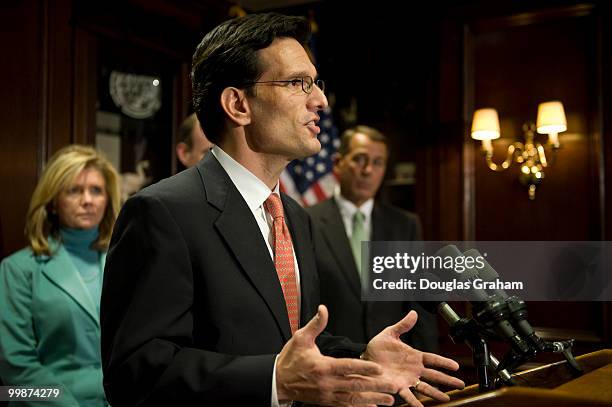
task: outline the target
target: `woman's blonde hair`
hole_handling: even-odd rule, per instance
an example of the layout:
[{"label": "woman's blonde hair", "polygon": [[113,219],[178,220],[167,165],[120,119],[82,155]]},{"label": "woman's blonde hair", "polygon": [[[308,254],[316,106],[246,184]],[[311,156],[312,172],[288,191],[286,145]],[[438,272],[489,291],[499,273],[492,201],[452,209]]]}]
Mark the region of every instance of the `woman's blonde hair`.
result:
[{"label": "woman's blonde hair", "polygon": [[52,255],[48,239],[50,235],[58,239],[60,226],[58,217],[54,208],[60,192],[67,188],[82,171],[87,168],[97,169],[105,179],[105,186],[107,197],[107,203],[104,215],[99,227],[99,236],[91,247],[97,250],[106,250],[109,244],[113,227],[120,208],[119,177],[116,170],[103,154],[91,147],[82,145],[69,145],[56,152],[46,166],[32,196],[27,215],[25,233],[31,248],[36,255]]}]

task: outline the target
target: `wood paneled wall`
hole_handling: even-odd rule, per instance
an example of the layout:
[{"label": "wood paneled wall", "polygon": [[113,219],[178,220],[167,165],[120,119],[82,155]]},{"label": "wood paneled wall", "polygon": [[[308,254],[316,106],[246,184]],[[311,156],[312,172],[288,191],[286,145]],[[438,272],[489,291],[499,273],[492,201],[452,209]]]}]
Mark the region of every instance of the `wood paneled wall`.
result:
[{"label": "wood paneled wall", "polygon": [[72,36],[69,20],[68,2],[60,0],[55,2],[43,1],[10,2],[3,5],[0,20],[4,28],[0,41],[6,57],[0,68],[0,76],[3,81],[3,96],[0,100],[0,119],[3,124],[0,128],[0,189],[2,193],[0,212],[3,239],[0,254],[5,255],[24,244],[23,233],[24,221],[30,196],[45,161],[53,151],[73,140],[72,127],[72,93],[73,89],[71,56],[72,48]]},{"label": "wood paneled wall", "polygon": [[[568,121],[568,131],[560,134],[562,146],[554,156],[548,155],[549,160],[555,159],[544,171],[546,176],[537,190],[534,202],[527,199],[527,190],[518,180],[519,166],[515,164],[503,173],[495,173],[488,168],[479,150],[464,159],[474,175],[472,193],[464,203],[468,206],[473,205],[472,216],[465,221],[473,223],[474,237],[480,240],[599,240],[603,234],[602,211],[599,199],[599,178],[602,165],[599,154],[601,129],[598,125],[598,101],[593,90],[598,88],[597,71],[597,20],[590,6],[573,7],[532,13],[469,24],[466,35],[465,54],[467,60],[465,117],[470,119],[474,108],[495,107],[499,112],[503,138],[496,140],[495,160],[499,163],[504,160],[506,147],[516,140],[523,141],[522,125],[526,122],[535,122],[538,103],[550,100],[561,100],[564,104]],[[478,150],[479,144],[467,138],[466,145]],[[537,135],[537,140],[545,142],[545,136]]]},{"label": "wood paneled wall", "polygon": [[94,144],[95,137],[98,61],[100,45],[114,43],[136,47],[140,52],[153,54],[161,65],[172,67],[174,73],[172,82],[173,124],[174,130],[187,114],[190,96],[189,69],[192,51],[204,32],[225,18],[228,4],[224,2],[206,2],[178,1],[170,3],[163,0],[94,1],[62,0],[25,0],[3,4],[0,12],[0,23],[3,27],[0,41],[5,57],[0,65],[0,77],[3,81],[0,103],[0,186],[0,259],[25,245],[23,230],[29,200],[44,165],[55,151],[70,143]]},{"label": "wood paneled wall", "polygon": [[[477,2],[455,6],[440,21],[438,80],[433,87],[438,96],[437,114],[433,119],[428,140],[420,154],[417,208],[423,219],[427,238],[434,240],[606,240],[612,236],[608,212],[611,207],[608,191],[612,174],[609,157],[612,134],[609,129],[611,109],[605,90],[610,90],[610,14],[605,5],[535,2],[529,4]],[[487,168],[478,143],[469,138],[472,111],[482,107],[495,107],[500,115],[502,139],[496,141],[495,160],[500,163],[505,157],[504,148],[513,141],[522,139],[522,123],[536,120],[538,103],[554,99],[564,101],[569,131],[560,135],[562,145],[537,192],[535,201],[529,201],[526,188],[519,183],[517,164],[503,173],[495,173]],[[551,338],[577,338],[579,353],[611,345],[610,329],[612,322],[609,303],[593,302],[529,303],[530,321]],[[444,338],[443,348],[452,353],[459,349]],[[462,312],[469,313],[468,307],[458,304]]]}]

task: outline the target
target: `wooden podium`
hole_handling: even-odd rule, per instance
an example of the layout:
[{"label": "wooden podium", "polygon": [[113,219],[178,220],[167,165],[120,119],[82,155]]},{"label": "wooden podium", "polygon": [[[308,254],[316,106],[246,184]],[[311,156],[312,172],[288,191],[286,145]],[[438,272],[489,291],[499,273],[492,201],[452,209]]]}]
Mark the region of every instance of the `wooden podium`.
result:
[{"label": "wooden podium", "polygon": [[425,406],[485,406],[490,407],[505,406],[560,406],[564,407],[607,406],[612,406],[612,350],[607,349],[580,356],[575,358],[584,370],[584,375],[577,377],[572,376],[565,361],[555,363],[522,372],[514,375],[520,385],[513,387],[505,387],[485,393],[478,393],[478,385],[473,385],[459,391],[452,391],[447,394],[451,397],[451,402],[439,403],[429,399],[421,400]]}]

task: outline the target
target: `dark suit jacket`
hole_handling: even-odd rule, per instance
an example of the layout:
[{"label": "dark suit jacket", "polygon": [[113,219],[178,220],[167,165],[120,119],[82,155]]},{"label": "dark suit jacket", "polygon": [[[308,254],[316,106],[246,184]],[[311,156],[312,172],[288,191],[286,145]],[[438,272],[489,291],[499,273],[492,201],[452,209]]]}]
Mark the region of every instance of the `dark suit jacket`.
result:
[{"label": "dark suit jacket", "polygon": [[[312,217],[316,232],[316,256],[321,284],[321,301],[328,306],[330,314],[329,327],[330,331],[359,342],[367,342],[384,328],[400,320],[411,309],[415,309],[419,315],[417,324],[403,339],[408,343],[420,350],[429,351],[438,351],[437,324],[436,317],[414,302],[362,302],[359,276],[339,208],[334,198],[332,198],[306,209]],[[421,239],[420,224],[416,215],[375,201],[372,213],[372,241],[412,241]]]},{"label": "dark suit jacket", "polygon": [[[279,281],[261,232],[248,206],[213,154],[208,154],[198,165],[143,190],[126,202],[116,224],[107,258],[101,306],[102,350],[105,392],[111,405],[237,405],[244,402],[254,406],[270,404],[272,374],[275,357],[290,337],[290,326]],[[305,324],[315,313],[319,300],[319,282],[314,259],[309,216],[294,201],[282,195],[287,222],[292,235],[301,277],[301,324]],[[332,356],[358,356],[365,347],[324,333],[317,341],[321,351]]]}]

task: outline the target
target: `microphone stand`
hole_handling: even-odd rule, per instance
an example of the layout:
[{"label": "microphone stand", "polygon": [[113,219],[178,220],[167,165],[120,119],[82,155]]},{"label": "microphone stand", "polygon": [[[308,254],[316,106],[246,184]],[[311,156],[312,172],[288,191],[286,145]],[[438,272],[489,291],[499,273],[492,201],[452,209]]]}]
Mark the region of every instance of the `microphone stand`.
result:
[{"label": "microphone stand", "polygon": [[526,304],[523,300],[515,296],[510,296],[505,301],[513,318],[521,330],[527,334],[527,340],[539,351],[555,353],[562,353],[567,361],[570,371],[574,376],[578,376],[584,373],[583,369],[577,362],[572,352],[572,348],[574,343],[574,339],[563,341],[543,341],[526,322],[527,315]]},{"label": "microphone stand", "polygon": [[[513,386],[517,384],[507,369],[500,369],[500,362],[494,355],[489,352],[487,342],[481,335],[481,327],[472,319],[460,318],[450,305],[445,302],[438,304],[438,312],[448,324],[450,326],[449,335],[454,343],[464,342],[473,351],[473,361],[477,371],[477,375],[479,386],[479,392],[483,393],[498,386],[500,381],[509,386]],[[499,376],[496,380],[492,381],[490,376],[493,371]]]},{"label": "microphone stand", "polygon": [[584,371],[578,363],[573,355],[572,351],[572,347],[574,343],[574,339],[570,339],[565,341],[556,341],[552,342],[548,341],[544,341],[545,343],[545,351],[556,353],[563,353],[564,356],[568,364],[569,369],[574,376],[578,376],[583,375]]},{"label": "microphone stand", "polygon": [[[527,307],[525,302],[517,296],[510,296],[502,289],[493,289],[493,295],[472,303],[475,307],[475,318],[481,325],[484,332],[491,332],[491,328],[495,327],[497,332],[513,346],[511,350],[500,365],[505,368],[514,369],[540,352],[563,353],[570,371],[575,376],[579,376],[584,372],[574,357],[571,349],[574,343],[573,339],[562,341],[545,341],[538,336],[527,320]],[[486,281],[495,281],[499,279],[499,275],[485,259],[485,266],[479,270],[473,269],[468,274],[470,278],[480,278]],[[479,251],[471,248],[463,255],[482,256]],[[452,246],[445,250],[457,254]],[[507,325],[508,317],[510,317],[512,327]]]},{"label": "microphone stand", "polygon": [[[504,301],[494,294],[488,302],[473,302],[475,315],[471,329],[481,335],[501,336],[511,344],[510,349],[496,368],[496,372],[505,371],[512,371],[522,364],[535,357],[538,352],[562,353],[566,359],[569,370],[575,377],[580,375],[584,372],[573,356],[571,349],[574,343],[573,339],[565,341],[546,341],[540,338],[526,322],[526,303],[516,297],[509,297]],[[521,335],[515,331],[495,332],[492,328],[501,321],[507,321],[509,316],[518,327],[520,332],[526,336],[527,340],[522,339]]]},{"label": "microphone stand", "polygon": [[493,388],[493,383],[490,379],[489,372],[490,356],[487,343],[478,333],[477,327],[472,319],[462,318],[450,327],[449,334],[454,343],[465,342],[472,351],[473,357],[473,362],[475,366],[479,387],[479,392],[483,393]]}]

